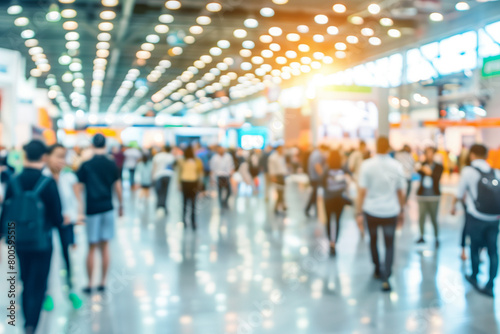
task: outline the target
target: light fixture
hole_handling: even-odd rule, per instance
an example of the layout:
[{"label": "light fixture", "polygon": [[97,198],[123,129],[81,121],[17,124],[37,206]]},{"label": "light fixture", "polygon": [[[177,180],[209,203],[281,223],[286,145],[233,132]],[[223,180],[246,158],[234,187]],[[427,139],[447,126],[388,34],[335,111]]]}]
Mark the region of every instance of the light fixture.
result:
[{"label": "light fixture", "polygon": [[113,7],[118,5],[119,1],[117,0],[102,0],[102,5],[106,7]]},{"label": "light fixture", "polygon": [[299,25],[297,28],[297,29],[299,33],[303,33],[304,34],[309,32],[309,27],[306,25]]},{"label": "light fixture", "polygon": [[116,17],[116,13],[113,11],[109,10],[105,10],[100,13],[100,18],[103,20],[112,20]]},{"label": "light fixture", "polygon": [[196,22],[200,25],[209,25],[211,22],[211,18],[207,16],[199,16],[198,18],[197,16]]},{"label": "light fixture", "polygon": [[150,43],[144,43],[141,45],[141,49],[146,51],[150,51],[150,52],[154,50],[155,48],[154,44]]},{"label": "light fixture", "polygon": [[335,54],[336,57],[340,59],[345,59],[347,56],[346,52],[342,51],[337,51]]},{"label": "light fixture", "polygon": [[391,37],[396,38],[402,37],[400,36],[402,35],[400,30],[396,29],[389,29],[388,31],[388,35]]},{"label": "light fixture", "polygon": [[247,28],[257,28],[259,24],[257,20],[252,18],[249,18],[244,21],[244,26]]},{"label": "light fixture", "polygon": [[70,64],[72,59],[69,55],[65,54],[64,54],[59,57],[58,61],[60,65],[66,65]]},{"label": "light fixture", "polygon": [[151,53],[149,51],[141,50],[136,53],[136,57],[139,59],[143,59],[145,60],[150,58],[151,57]]},{"label": "light fixture", "polygon": [[99,30],[104,31],[109,31],[113,30],[114,25],[110,22],[101,22],[98,26]]},{"label": "light fixture", "polygon": [[369,43],[375,46],[381,45],[382,42],[380,38],[376,37],[372,37],[369,39]]},{"label": "light fixture", "polygon": [[320,34],[316,34],[313,36],[313,40],[317,43],[323,43],[325,40],[324,36]]},{"label": "light fixture", "polygon": [[298,46],[298,50],[302,52],[309,52],[310,50],[310,49],[309,45],[305,44],[301,44]]},{"label": "light fixture", "polygon": [[310,57],[302,57],[301,60],[302,63],[307,65],[311,64],[312,61]]},{"label": "light fixture", "polygon": [[21,32],[21,37],[24,39],[30,39],[34,37],[35,36],[35,32],[34,31],[30,29],[26,29]]},{"label": "light fixture", "polygon": [[76,41],[70,41],[65,44],[67,45],[65,45],[68,50],[75,50],[80,48],[80,43]]},{"label": "light fixture", "polygon": [[207,55],[202,55],[200,58],[200,60],[207,64],[211,63],[213,60],[213,58],[211,56]]},{"label": "light fixture", "polygon": [[291,42],[296,42],[300,40],[300,35],[296,33],[289,33],[288,35],[287,33],[286,39]]},{"label": "light fixture", "polygon": [[338,35],[339,31],[339,29],[335,26],[329,26],[327,29],[327,33],[330,35]]},{"label": "light fixture", "polygon": [[294,51],[290,50],[285,53],[285,54],[287,58],[292,59],[296,58],[297,57],[297,53]]},{"label": "light fixture", "polygon": [[77,14],[76,10],[72,9],[65,9],[61,11],[61,16],[64,18],[68,19],[73,18],[77,16]]},{"label": "light fixture", "polygon": [[272,43],[269,45],[269,49],[272,51],[277,52],[281,50],[281,46],[277,43]]},{"label": "light fixture", "polygon": [[266,17],[273,17],[275,14],[274,10],[272,8],[268,7],[263,7],[260,11],[261,16]]},{"label": "light fixture", "polygon": [[75,2],[75,0],[60,0],[58,1],[62,4],[70,4]]},{"label": "light fixture", "polygon": [[435,12],[429,15],[430,20],[435,22],[439,22],[443,21],[444,17],[441,13]]},{"label": "light fixture", "polygon": [[82,65],[81,60],[77,59],[73,59],[72,63],[70,64],[69,65],[69,69],[73,72],[80,72],[82,69]]},{"label": "light fixture", "polygon": [[320,60],[324,58],[325,57],[324,53],[320,52],[314,52],[313,57],[315,59]]},{"label": "light fixture", "polygon": [[222,7],[222,5],[220,3],[216,2],[211,2],[206,5],[206,9],[211,12],[217,12],[221,11]]},{"label": "light fixture", "polygon": [[22,27],[23,26],[27,26],[29,23],[29,19],[26,17],[19,17],[14,20],[14,25]]},{"label": "light fixture", "polygon": [[156,25],[154,29],[157,33],[162,34],[168,33],[169,29],[170,28],[166,25],[162,24],[157,24],[159,25]]},{"label": "light fixture", "polygon": [[281,64],[279,65],[283,65],[286,64],[288,60],[286,60],[288,59],[282,56],[280,56],[276,58],[276,63]]},{"label": "light fixture", "polygon": [[112,36],[108,33],[99,33],[97,37],[98,41],[103,41],[105,42],[110,41],[111,37]]},{"label": "light fixture", "polygon": [[470,9],[470,5],[466,2],[462,1],[460,2],[459,2],[455,5],[455,9],[458,11],[466,11]]},{"label": "light fixture", "polygon": [[183,49],[182,48],[177,46],[178,47],[174,47],[171,49],[171,53],[176,56],[181,55],[183,53]]},{"label": "light fixture", "polygon": [[249,57],[253,54],[252,53],[250,50],[246,49],[241,49],[239,53],[241,57]]},{"label": "light fixture", "polygon": [[40,77],[42,75],[42,71],[37,68],[35,68],[30,71],[30,75],[33,77]]},{"label": "light fixture", "polygon": [[169,0],[165,2],[165,7],[170,10],[176,10],[181,8],[181,2],[177,0]]},{"label": "light fixture", "polygon": [[278,37],[276,36],[281,36],[283,32],[281,28],[277,27],[271,27],[268,32],[270,32],[268,33],[272,36]]},{"label": "light fixture", "polygon": [[189,32],[194,35],[198,35],[202,33],[203,33],[203,28],[200,26],[196,25],[189,27]]},{"label": "light fixture", "polygon": [[235,29],[233,33],[234,37],[239,38],[244,38],[248,35],[247,34],[246,30],[242,29]]},{"label": "light fixture", "polygon": [[346,11],[346,6],[342,4],[336,4],[334,5],[333,6],[333,11],[335,11],[337,13],[345,13]]},{"label": "light fixture", "polygon": [[217,42],[217,46],[222,49],[226,49],[230,47],[230,42],[227,40],[220,40]]},{"label": "light fixture", "polygon": [[272,0],[272,2],[278,5],[283,5],[289,2],[287,1],[289,0]]},{"label": "light fixture", "polygon": [[73,32],[69,32],[65,34],[65,39],[68,41],[75,41],[79,39],[80,35],[76,32],[72,31]]},{"label": "light fixture", "polygon": [[251,70],[252,68],[252,64],[249,62],[242,62],[240,66],[242,70],[247,71]]},{"label": "light fixture", "polygon": [[263,43],[268,44],[272,42],[273,40],[272,36],[268,35],[261,35],[259,38],[259,40]]},{"label": "light fixture", "polygon": [[160,41],[160,37],[158,35],[154,34],[151,34],[146,36],[146,41],[150,43],[156,44],[157,43]]},{"label": "light fixture", "polygon": [[273,51],[269,50],[263,50],[261,53],[262,57],[267,58],[272,58],[274,55]]},{"label": "light fixture", "polygon": [[68,30],[76,30],[78,27],[78,23],[74,21],[67,21],[63,23],[63,29]]},{"label": "light fixture", "polygon": [[346,44],[342,42],[339,42],[335,44],[335,48],[338,50],[343,51],[347,49],[347,45]]},{"label": "light fixture", "polygon": [[46,20],[50,22],[56,22],[60,20],[61,19],[61,15],[59,11],[59,8],[57,4],[54,3],[49,6],[49,10],[47,14],[46,15]]},{"label": "light fixture", "polygon": [[370,4],[368,7],[369,14],[370,13],[374,15],[379,14],[381,10],[381,9],[380,5],[376,4]]},{"label": "light fixture", "polygon": [[14,2],[12,2],[10,6],[7,9],[7,13],[10,15],[16,15],[20,14],[23,10],[23,7],[16,1]]},{"label": "light fixture", "polygon": [[159,22],[164,23],[166,24],[171,23],[174,21],[174,17],[172,15],[168,14],[163,14],[159,16]]},{"label": "light fixture", "polygon": [[253,49],[255,47],[255,43],[254,42],[250,40],[247,40],[242,43],[243,48],[248,49]]},{"label": "light fixture", "polygon": [[382,26],[387,26],[385,27],[392,26],[394,24],[393,20],[389,18],[381,18],[380,21],[379,21]]},{"label": "light fixture", "polygon": [[25,41],[25,46],[29,48],[34,47],[38,45],[38,40],[36,39],[27,39],[29,40]]},{"label": "light fixture", "polygon": [[357,44],[359,41],[358,37],[354,36],[355,35],[351,35],[346,37],[346,41],[351,44]]},{"label": "light fixture", "polygon": [[364,23],[364,19],[362,17],[358,16],[353,16],[349,17],[349,21],[353,24],[356,25],[362,25]]},{"label": "light fixture", "polygon": [[193,44],[195,42],[195,38],[192,36],[188,36],[184,37],[184,42],[187,44]]},{"label": "light fixture", "polygon": [[326,15],[320,14],[318,15],[316,15],[314,19],[317,24],[321,24],[321,25],[329,23],[328,22],[328,17]]},{"label": "light fixture", "polygon": [[364,36],[368,36],[367,37],[375,35],[374,34],[374,30],[370,28],[364,28],[361,30],[361,34]]},{"label": "light fixture", "polygon": [[328,64],[332,64],[334,61],[334,59],[330,56],[326,56],[322,59],[323,63]]},{"label": "light fixture", "polygon": [[222,53],[222,49],[218,47],[212,47],[209,51],[209,53],[213,56],[220,56]]},{"label": "light fixture", "polygon": [[258,56],[255,56],[251,58],[251,61],[253,64],[260,65],[264,63],[264,59],[262,57]]}]

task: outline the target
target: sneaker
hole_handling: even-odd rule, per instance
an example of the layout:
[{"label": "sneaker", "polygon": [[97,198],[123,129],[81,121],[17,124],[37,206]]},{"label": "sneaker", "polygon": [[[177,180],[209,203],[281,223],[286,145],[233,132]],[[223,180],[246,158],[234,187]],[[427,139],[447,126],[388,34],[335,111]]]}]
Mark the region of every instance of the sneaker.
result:
[{"label": "sneaker", "polygon": [[79,296],[75,293],[70,293],[69,296],[69,298],[71,302],[74,309],[80,309],[83,303]]},{"label": "sneaker", "polygon": [[377,269],[376,269],[373,274],[373,278],[378,279],[382,278],[381,277],[381,274],[379,270]]},{"label": "sneaker", "polygon": [[421,244],[425,243],[425,241],[423,237],[422,237],[416,241],[416,244]]},{"label": "sneaker", "polygon": [[100,292],[104,292],[106,289],[104,285],[101,285],[97,287],[97,291]]},{"label": "sneaker", "polygon": [[330,255],[332,256],[336,256],[336,247],[334,245],[330,245]]},{"label": "sneaker", "polygon": [[93,291],[91,287],[86,287],[82,289],[82,292],[87,295],[90,295],[92,292]]},{"label": "sneaker", "polygon": [[476,290],[480,290],[479,289],[477,281],[477,278],[472,276],[473,275],[466,275],[465,278]]},{"label": "sneaker", "polygon": [[53,310],[54,308],[54,303],[52,297],[49,295],[48,294],[45,298],[43,305],[43,308],[44,310],[49,312]]},{"label": "sneaker", "polygon": [[491,284],[487,284],[484,288],[480,289],[479,288],[479,292],[489,297],[494,298],[493,285]]},{"label": "sneaker", "polygon": [[161,218],[164,217],[166,212],[165,213],[165,209],[160,207],[160,209],[159,207],[156,211],[156,216],[157,218]]},{"label": "sneaker", "polygon": [[390,292],[392,290],[391,286],[388,281],[384,281],[383,283],[382,281],[382,288],[381,286],[382,291],[386,292]]}]

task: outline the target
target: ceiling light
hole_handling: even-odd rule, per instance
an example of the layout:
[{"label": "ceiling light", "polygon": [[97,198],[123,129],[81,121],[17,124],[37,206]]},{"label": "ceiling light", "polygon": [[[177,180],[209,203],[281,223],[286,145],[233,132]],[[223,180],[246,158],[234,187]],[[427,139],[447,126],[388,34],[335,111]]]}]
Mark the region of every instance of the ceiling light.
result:
[{"label": "ceiling light", "polygon": [[299,41],[300,39],[300,35],[295,33],[288,33],[286,37],[288,41],[295,42]]},{"label": "ceiling light", "polygon": [[298,46],[298,50],[302,52],[308,52],[310,51],[310,47],[306,44],[301,44]]},{"label": "ceiling light", "polygon": [[357,44],[359,41],[358,37],[351,35],[346,37],[346,41],[351,44]]},{"label": "ceiling light", "polygon": [[159,16],[159,21],[162,23],[167,23],[165,24],[172,23],[174,21],[174,17],[172,15],[168,14],[163,14]]},{"label": "ceiling light", "polygon": [[183,49],[182,48],[177,46],[178,47],[174,47],[171,49],[171,53],[176,56],[181,55],[183,53]]},{"label": "ceiling light", "polygon": [[168,33],[169,29],[170,28],[166,25],[162,24],[157,24],[159,25],[156,25],[154,29],[157,33],[162,34]]},{"label": "ceiling light", "polygon": [[345,43],[339,42],[335,44],[335,48],[338,50],[339,50],[343,51],[347,49],[347,45]]},{"label": "ceiling light", "polygon": [[330,35],[337,35],[339,33],[339,29],[335,26],[329,26],[327,29],[327,33]]},{"label": "ceiling light", "polygon": [[199,16],[198,18],[197,16],[196,22],[200,25],[209,25],[211,22],[211,18],[207,16]]},{"label": "ceiling light", "polygon": [[429,15],[430,20],[435,22],[439,22],[443,21],[444,17],[441,13],[435,12]]},{"label": "ceiling light", "polygon": [[110,48],[110,44],[107,42],[100,42],[96,44],[96,48],[99,49],[104,49],[106,50]]},{"label": "ceiling light", "polygon": [[261,35],[259,38],[259,40],[263,43],[268,44],[272,42],[273,40],[272,36],[268,35]]},{"label": "ceiling light", "polygon": [[249,57],[253,54],[252,53],[250,50],[246,49],[241,49],[239,53],[241,57]]},{"label": "ceiling light", "polygon": [[470,9],[470,5],[466,2],[465,2],[461,1],[463,2],[458,2],[455,7],[456,10],[459,11],[466,11]]},{"label": "ceiling light", "polygon": [[320,14],[318,15],[316,15],[314,19],[317,24],[327,24],[328,22],[328,17],[326,15]]},{"label": "ceiling light", "polygon": [[297,28],[297,29],[299,33],[303,33],[304,34],[309,32],[309,27],[306,25],[299,25]]},{"label": "ceiling light", "polygon": [[33,68],[30,72],[30,75],[33,77],[40,77],[42,74],[41,70],[40,70],[36,68],[34,70]]},{"label": "ceiling light", "polygon": [[283,65],[286,64],[288,60],[286,60],[288,59],[282,56],[280,56],[276,58],[276,63],[281,64],[279,65]]},{"label": "ceiling light", "polygon": [[102,5],[108,7],[113,7],[118,5],[119,1],[117,0],[102,0]]},{"label": "ceiling light", "polygon": [[101,22],[98,26],[99,30],[104,31],[111,31],[113,28],[113,24],[110,22]]},{"label": "ceiling light", "polygon": [[391,37],[396,38],[402,37],[400,36],[402,35],[400,30],[396,29],[389,29],[388,31],[388,35]]},{"label": "ceiling light", "polygon": [[29,48],[33,47],[38,45],[38,40],[36,39],[27,39],[29,40],[25,41],[25,46]]},{"label": "ceiling light", "polygon": [[373,36],[374,34],[374,30],[370,28],[363,28],[361,31],[362,35],[365,36]]},{"label": "ceiling light", "polygon": [[80,43],[76,41],[70,41],[65,44],[67,45],[65,45],[68,50],[75,50],[80,48]]},{"label": "ceiling light", "polygon": [[324,42],[325,39],[323,35],[319,34],[315,34],[313,37],[313,40],[318,43],[320,43]]},{"label": "ceiling light", "polygon": [[61,15],[59,11],[59,8],[57,4],[54,3],[49,6],[49,10],[47,14],[46,15],[46,20],[50,22],[56,22],[60,20],[61,19]]},{"label": "ceiling light", "polygon": [[60,65],[66,65],[70,64],[72,59],[69,55],[65,54],[64,54],[59,57],[58,61]]},{"label": "ceiling light", "polygon": [[303,64],[307,64],[307,65],[311,63],[312,61],[310,57],[303,57],[302,56],[301,61]]},{"label": "ceiling light", "polygon": [[77,16],[77,14],[76,10],[72,9],[65,9],[61,11],[61,16],[64,18],[68,19],[73,18]]},{"label": "ceiling light", "polygon": [[192,36],[187,36],[184,38],[184,42],[187,44],[192,44],[194,43],[196,39]]},{"label": "ceiling light", "polygon": [[275,52],[277,52],[281,50],[281,46],[280,45],[276,43],[273,43],[269,45],[269,49]]},{"label": "ceiling light", "polygon": [[319,60],[323,59],[325,57],[324,53],[320,52],[316,52],[313,54],[313,58]]},{"label": "ceiling light", "polygon": [[376,4],[370,4],[368,7],[369,14],[370,13],[374,15],[379,14],[381,10],[381,9],[380,5]]},{"label": "ceiling light", "polygon": [[145,60],[150,58],[151,57],[151,53],[149,51],[141,50],[136,53],[136,57],[139,59],[143,59]]},{"label": "ceiling light", "polygon": [[222,53],[222,49],[218,47],[212,47],[209,51],[209,53],[213,56],[220,56]]},{"label": "ceiling light", "polygon": [[346,6],[342,4],[337,4],[333,5],[333,10],[337,13],[342,13],[346,12]]},{"label": "ceiling light", "polygon": [[78,27],[78,23],[74,21],[67,21],[63,23],[63,29],[68,30],[76,30]]},{"label": "ceiling light", "polygon": [[267,58],[272,58],[274,54],[271,50],[263,50],[261,53],[262,57]]},{"label": "ceiling light", "polygon": [[160,41],[160,37],[158,35],[154,34],[151,34],[146,36],[146,41],[150,43],[156,44],[157,43]]},{"label": "ceiling light", "polygon": [[77,88],[81,88],[85,86],[85,82],[84,80],[79,78],[80,79],[74,79],[72,84],[73,86],[73,87]]},{"label": "ceiling light", "polygon": [[369,43],[375,46],[381,45],[382,42],[380,38],[376,37],[372,37],[369,39]]},{"label": "ceiling light", "polygon": [[264,63],[264,59],[263,58],[259,56],[256,56],[251,58],[251,62],[254,64],[259,65]]},{"label": "ceiling light", "polygon": [[109,10],[105,10],[100,13],[100,18],[103,20],[112,20],[116,17],[116,13],[113,11]]},{"label": "ceiling light", "polygon": [[230,47],[230,42],[226,40],[220,40],[217,42],[217,46],[222,49],[226,49]]},{"label": "ceiling light", "polygon": [[34,37],[35,36],[35,32],[33,31],[34,30],[28,29],[21,32],[21,37],[25,39],[30,39]]},{"label": "ceiling light", "polygon": [[176,10],[181,8],[181,2],[177,0],[169,0],[165,2],[165,7],[170,10]]},{"label": "ceiling light", "polygon": [[19,26],[25,26],[29,24],[29,19],[25,17],[19,17],[15,19],[14,24],[14,25]]},{"label": "ceiling light", "polygon": [[65,34],[65,39],[69,41],[74,41],[78,40],[80,36],[79,37],[79,33],[72,31],[73,32],[69,32]]},{"label": "ceiling light", "polygon": [[9,6],[7,10],[7,13],[10,15],[17,15],[21,13],[23,9],[22,6],[18,5],[19,4],[11,3],[13,4]]},{"label": "ceiling light", "polygon": [[211,56],[207,55],[202,55],[200,58],[200,60],[207,64],[211,63],[213,60],[213,58]]},{"label": "ceiling light", "polygon": [[381,18],[380,21],[379,21],[382,26],[392,26],[394,23],[392,19],[388,18]]},{"label": "ceiling light", "polygon": [[266,17],[271,17],[275,15],[275,13],[273,9],[268,7],[265,7],[260,10],[260,12],[261,16]]},{"label": "ceiling light", "polygon": [[336,57],[340,59],[343,59],[347,57],[347,56],[346,52],[342,51],[337,51],[335,54]]},{"label": "ceiling light", "polygon": [[259,24],[257,20],[252,18],[251,18],[244,20],[244,26],[247,28],[257,28]]},{"label": "ceiling light", "polygon": [[229,66],[225,63],[224,62],[217,64],[217,68],[222,71],[223,71],[227,70]]},{"label": "ceiling light", "polygon": [[75,0],[59,0],[60,3],[65,4],[70,4],[75,2]]},{"label": "ceiling light", "polygon": [[334,60],[333,58],[329,56],[326,56],[322,59],[323,63],[327,64],[331,64],[335,61]]},{"label": "ceiling light", "polygon": [[97,39],[100,41],[110,41],[111,37],[112,36],[108,33],[100,33],[99,35],[98,33]]},{"label": "ceiling light", "polygon": [[189,32],[194,35],[198,35],[202,33],[203,33],[203,28],[200,26],[196,25],[189,27]]},{"label": "ceiling light", "polygon": [[147,51],[153,51],[155,48],[154,44],[150,43],[144,43],[141,45],[141,49]]},{"label": "ceiling light", "polygon": [[47,72],[50,71],[51,67],[49,64],[45,63],[46,64],[41,64],[36,67],[43,72]]},{"label": "ceiling light", "polygon": [[69,65],[69,69],[73,72],[80,72],[82,69],[82,64],[78,62],[74,62],[77,60],[73,60],[75,61],[73,62]]},{"label": "ceiling light", "polygon": [[281,36],[283,32],[281,28],[277,27],[271,27],[269,30],[269,34],[272,36]]},{"label": "ceiling light", "polygon": [[243,62],[240,66],[242,70],[247,71],[248,71],[252,69],[252,64],[249,62]]},{"label": "ceiling light", "polygon": [[278,5],[282,5],[288,3],[288,0],[272,0],[272,2]]},{"label": "ceiling light", "polygon": [[250,40],[247,40],[242,43],[243,48],[248,49],[253,49],[255,47],[255,43],[254,42]]},{"label": "ceiling light", "polygon": [[285,54],[287,58],[292,59],[296,58],[297,57],[297,53],[294,51],[290,50],[285,53]]},{"label": "ceiling light", "polygon": [[358,16],[351,16],[349,19],[349,20],[352,24],[359,25],[363,24],[364,23],[364,19],[362,17]]},{"label": "ceiling light", "polygon": [[53,90],[49,90],[47,95],[49,95],[47,96],[51,99],[55,99],[56,98],[58,94],[57,91]]},{"label": "ceiling light", "polygon": [[234,37],[239,38],[244,38],[248,35],[247,34],[246,30],[242,29],[235,29],[233,33]]},{"label": "ceiling light", "polygon": [[37,46],[37,47],[30,48],[29,51],[28,51],[31,56],[38,54],[44,53],[43,52],[43,48]]},{"label": "ceiling light", "polygon": [[234,63],[234,59],[230,57],[225,57],[227,58],[224,58],[223,62],[229,66],[232,66]]},{"label": "ceiling light", "polygon": [[206,5],[206,9],[211,12],[217,12],[221,11],[222,7],[223,6],[219,3],[215,2],[211,2]]}]

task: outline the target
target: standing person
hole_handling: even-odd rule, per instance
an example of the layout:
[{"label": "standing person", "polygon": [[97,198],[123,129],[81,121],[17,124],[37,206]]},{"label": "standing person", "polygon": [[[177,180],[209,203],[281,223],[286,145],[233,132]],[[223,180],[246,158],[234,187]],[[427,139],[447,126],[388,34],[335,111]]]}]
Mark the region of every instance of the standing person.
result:
[{"label": "standing person", "polygon": [[63,221],[61,203],[57,185],[54,179],[41,175],[45,164],[47,148],[44,143],[39,140],[33,140],[23,147],[25,153],[24,170],[10,181],[7,187],[0,220],[0,236],[6,235],[8,239],[7,243],[12,247],[10,228],[15,228],[15,249],[19,261],[20,277],[23,284],[23,288],[21,296],[23,313],[25,321],[24,327],[26,334],[34,334],[37,327],[46,291],[52,253],[52,227],[61,228]]},{"label": "standing person", "polygon": [[112,151],[112,155],[117,166],[120,179],[122,179],[123,170],[125,158],[125,155],[123,151],[124,150],[122,145],[118,145],[120,146],[115,146]]},{"label": "standing person", "polygon": [[[66,155],[67,151],[65,147],[60,144],[54,144],[48,148],[47,154],[47,168],[43,169],[43,174],[54,179],[57,184],[62,206],[63,224],[59,229],[59,233],[66,273],[66,280],[69,290],[69,298],[75,310],[82,306],[82,302],[80,298],[73,288],[72,275],[72,269],[70,255],[70,248],[75,247],[74,227],[78,219],[78,204],[75,192],[78,181],[76,176],[66,164]],[[48,294],[44,303],[44,309],[49,311],[53,309],[53,299]]]},{"label": "standing person", "polygon": [[196,222],[196,198],[200,188],[200,184],[203,177],[203,165],[200,159],[195,157],[192,146],[188,146],[184,152],[184,158],[179,161],[178,178],[181,184],[181,188],[183,196],[183,219],[184,227],[187,228],[187,211],[188,201],[191,201],[191,222],[193,230],[196,230],[197,225]]},{"label": "standing person", "polygon": [[406,180],[407,180],[406,197],[406,203],[408,200],[411,192],[412,178],[415,171],[415,160],[412,154],[411,146],[407,145],[404,145],[403,149],[395,154],[396,160],[402,164]]},{"label": "standing person", "polygon": [[[377,140],[377,155],[367,160],[362,164],[359,175],[359,189],[357,211],[357,220],[360,225],[366,220],[370,236],[370,247],[372,258],[375,268],[374,277],[382,279],[382,291],[390,291],[389,277],[391,276],[394,251],[394,239],[396,227],[398,219],[402,220],[405,197],[405,179],[402,165],[397,161],[388,155],[390,147],[389,142],[387,137],[379,137]],[[385,248],[385,260],[383,264],[380,262],[377,246],[377,233],[380,226],[384,234]]]},{"label": "standing person", "polygon": [[439,204],[441,197],[440,186],[440,182],[443,171],[443,166],[434,161],[436,150],[434,147],[427,147],[425,150],[425,159],[418,171],[421,177],[421,182],[417,193],[417,197],[419,208],[419,217],[420,237],[417,241],[418,244],[425,243],[424,236],[424,228],[427,215],[429,215],[434,228],[435,236],[435,243],[436,247],[439,247],[439,237],[438,220]]},{"label": "standing person", "polygon": [[141,191],[139,195],[140,198],[145,198],[146,204],[149,197],[150,189],[152,185],[153,181],[152,174],[153,165],[151,155],[149,152],[143,152],[140,160],[138,164],[137,164],[135,176],[136,178],[136,183],[140,184]]},{"label": "standing person", "polygon": [[264,174],[265,182],[265,200],[267,201],[269,200],[269,196],[270,186],[271,182],[268,167],[268,161],[269,157],[272,153],[272,148],[270,145],[266,146],[264,151],[261,157],[261,168]]},{"label": "standing person", "polygon": [[[328,238],[330,241],[330,254],[335,256],[336,252],[336,244],[338,240],[340,223],[341,217],[344,207],[347,203],[346,197],[345,193],[348,187],[349,180],[347,171],[342,166],[342,158],[341,153],[337,150],[332,150],[327,160],[327,164],[325,167],[323,179],[324,195],[324,201],[326,213],[326,225]],[[334,238],[332,237],[331,228],[331,218],[332,214],[335,214],[336,225]]]},{"label": "standing person", "polygon": [[252,180],[252,186],[254,189],[254,193],[258,193],[259,185],[259,176],[262,171],[261,160],[262,156],[262,152],[261,149],[254,149],[251,153],[248,159],[249,172],[251,176]]},{"label": "standing person", "polygon": [[[230,178],[234,171],[235,167],[234,161],[232,156],[225,151],[224,147],[218,146],[217,150],[217,154],[214,155],[210,161],[210,169],[213,177],[217,182],[219,202],[222,208],[228,208],[228,201],[231,195],[231,189]],[[226,192],[225,196],[223,196],[224,189]]]},{"label": "standing person", "polygon": [[370,153],[367,147],[367,145],[365,141],[361,140],[359,144],[359,149],[352,152],[349,156],[348,163],[348,167],[350,171],[353,175],[355,179],[356,180],[357,180],[360,172],[361,165],[366,158],[367,160],[370,156]]},{"label": "standing person", "polygon": [[125,159],[124,161],[123,168],[129,171],[129,176],[130,186],[131,190],[134,190],[135,182],[135,173],[137,165],[142,156],[142,152],[137,148],[133,146],[129,146],[124,152]]},{"label": "standing person", "polygon": [[157,202],[156,207],[158,217],[168,213],[167,207],[168,189],[171,179],[174,173],[175,158],[171,152],[171,147],[168,145],[162,148],[164,149],[153,157],[153,168],[152,166],[153,181],[157,197]]},{"label": "standing person", "polygon": [[88,276],[88,285],[83,291],[88,294],[93,291],[93,276],[95,268],[95,264],[94,259],[96,251],[100,249],[102,260],[102,265],[101,280],[97,290],[101,292],[105,290],[106,280],[110,261],[109,242],[114,236],[115,230],[115,217],[113,207],[113,189],[116,193],[119,204],[119,216],[122,216],[123,211],[122,200],[122,189],[116,164],[106,155],[106,138],[101,134],[96,134],[92,140],[94,154],[93,158],[83,163],[77,172],[77,176],[79,181],[78,191],[76,192],[79,205],[79,212],[83,215],[83,199],[81,195],[84,185],[86,196],[86,228],[89,247],[87,259],[86,263]]},{"label": "standing person", "polygon": [[328,151],[328,147],[323,144],[312,152],[308,159],[308,174],[312,190],[308,203],[305,209],[305,215],[309,217],[309,212],[312,206],[316,206],[316,215],[318,214],[317,203],[317,196],[318,188],[320,187],[324,172],[326,160],[326,155]]},{"label": "standing person", "polygon": [[[470,251],[472,270],[472,274],[466,278],[472,286],[482,293],[493,298],[494,281],[497,275],[498,269],[498,249],[497,245],[499,229],[500,213],[500,171],[493,169],[486,161],[488,150],[484,145],[476,144],[470,148],[469,158],[470,156],[471,166],[466,166],[462,169],[456,197],[454,197],[452,204],[452,215],[456,214],[456,203],[465,197],[468,232],[470,239]],[[483,288],[479,288],[477,280],[477,275],[479,274],[480,250],[485,247],[487,249],[489,257],[489,280]]]},{"label": "standing person", "polygon": [[268,162],[268,169],[271,182],[275,184],[276,189],[277,193],[277,199],[274,207],[274,211],[276,214],[279,213],[279,209],[281,206],[282,211],[287,211],[287,207],[285,203],[284,192],[285,182],[285,178],[288,173],[286,161],[284,153],[284,149],[282,145],[278,145],[275,150],[269,157]]}]

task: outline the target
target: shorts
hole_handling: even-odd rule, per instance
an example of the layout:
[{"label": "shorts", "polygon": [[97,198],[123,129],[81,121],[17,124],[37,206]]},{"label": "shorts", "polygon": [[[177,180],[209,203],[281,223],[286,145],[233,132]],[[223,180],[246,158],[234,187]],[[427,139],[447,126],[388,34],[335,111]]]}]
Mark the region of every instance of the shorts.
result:
[{"label": "shorts", "polygon": [[87,215],[86,225],[87,237],[89,244],[93,244],[98,243],[102,241],[108,241],[114,237],[115,223],[115,219],[114,210],[109,211],[97,214]]}]

